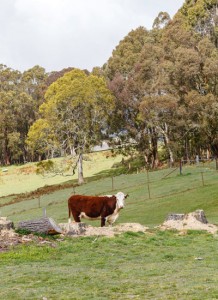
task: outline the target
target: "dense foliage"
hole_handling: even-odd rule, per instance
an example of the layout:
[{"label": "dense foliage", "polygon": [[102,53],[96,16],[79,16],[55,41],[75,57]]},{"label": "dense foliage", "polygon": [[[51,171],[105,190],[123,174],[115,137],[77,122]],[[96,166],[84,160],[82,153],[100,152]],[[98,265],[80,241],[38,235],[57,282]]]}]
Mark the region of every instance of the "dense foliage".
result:
[{"label": "dense foliage", "polygon": [[127,138],[132,137],[137,141],[138,148],[143,154],[149,165],[153,167],[158,166],[159,162],[160,142],[162,142],[162,158],[169,159],[173,164],[176,159],[183,157],[188,160],[197,155],[201,156],[218,155],[218,142],[217,103],[218,87],[217,83],[218,67],[218,55],[216,33],[218,22],[218,13],[215,1],[187,1],[172,21],[166,13],[160,13],[154,22],[153,29],[149,32],[141,27],[129,33],[120,43],[113,52],[104,68],[106,76],[109,80],[109,86],[116,98],[116,104],[113,125],[128,132]]},{"label": "dense foliage", "polygon": [[68,68],[58,72],[46,73],[42,67],[36,66],[22,73],[1,64],[0,69],[0,164],[4,165],[48,158],[59,155],[68,154],[80,156],[104,138],[109,133],[120,137],[121,143],[129,144],[133,140],[151,168],[159,165],[160,159],[170,159],[171,163],[180,158],[190,159],[195,156],[218,156],[218,150],[218,40],[218,9],[216,0],[187,0],[172,20],[167,13],[161,11],[154,21],[152,31],[141,27],[131,31],[117,46],[113,51],[112,55],[102,68],[96,67],[91,73],[72,68]]}]

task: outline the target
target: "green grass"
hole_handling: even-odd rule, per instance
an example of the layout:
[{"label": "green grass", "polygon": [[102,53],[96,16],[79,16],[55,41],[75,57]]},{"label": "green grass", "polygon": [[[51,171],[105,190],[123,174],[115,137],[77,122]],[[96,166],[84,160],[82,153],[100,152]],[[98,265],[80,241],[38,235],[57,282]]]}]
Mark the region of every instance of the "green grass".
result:
[{"label": "green grass", "polygon": [[[190,167],[183,168],[183,174],[179,175],[178,169],[171,173],[172,169],[136,174],[121,175],[113,178],[109,177],[93,181],[89,180],[86,184],[75,188],[76,193],[89,194],[108,194],[115,193],[120,190],[130,195],[126,202],[126,207],[121,212],[118,223],[135,222],[149,226],[150,230],[144,234],[128,232],[113,238],[100,237],[72,238],[66,238],[60,241],[56,237],[52,242],[55,246],[28,244],[15,247],[6,253],[0,253],[0,271],[2,275],[0,283],[0,299],[6,300],[15,299],[41,299],[46,298],[50,300],[69,299],[83,300],[96,299],[161,299],[165,300],[174,299],[194,300],[205,299],[218,299],[217,275],[218,261],[217,251],[218,247],[218,236],[196,231],[189,231],[187,235],[181,235],[176,231],[162,232],[152,228],[162,223],[168,214],[173,212],[182,213],[190,212],[199,209],[204,209],[209,222],[218,224],[218,173],[213,169],[204,166],[200,168]],[[49,194],[44,194],[40,198],[22,199],[18,202],[8,205],[15,197],[0,198],[0,212],[2,216],[6,216],[17,224],[17,222],[41,217],[45,207],[48,216],[53,218],[57,223],[67,221],[68,216],[67,199],[73,192],[73,188],[69,187]],[[85,221],[95,226],[99,226],[99,221],[92,222]],[[106,169],[98,173],[107,173]],[[148,186],[150,190],[149,198]],[[96,171],[95,176],[99,175]]]},{"label": "green grass", "polygon": [[[130,194],[126,201],[126,207],[121,212],[118,222],[136,222],[150,226],[155,226],[161,224],[169,213],[185,213],[193,211],[197,209],[204,209],[206,216],[210,222],[218,223],[218,172],[214,170],[205,171],[203,174],[204,178],[204,182],[202,182],[202,176],[198,169],[191,167],[183,168],[183,175],[179,175],[179,169],[169,175],[170,169],[164,170],[149,172],[149,187],[147,182],[148,180],[147,173],[143,172],[138,174],[130,174],[117,176],[112,178],[110,177],[88,182],[81,186],[75,188],[71,187],[59,190],[49,194],[44,194],[39,198],[23,199],[9,205],[4,205],[11,202],[12,197],[0,198],[0,214],[7,217],[16,223],[19,221],[38,218],[42,216],[45,208],[47,212],[47,216],[54,218],[57,223],[66,222],[68,217],[67,200],[72,193],[77,193],[90,195],[109,194],[116,193],[118,190]],[[95,222],[90,221],[89,224],[99,225],[99,221]],[[149,197],[148,186],[150,191]]]},{"label": "green grass", "polygon": [[[33,191],[40,187],[42,187],[50,185],[59,184],[73,180],[77,181],[77,172],[72,176],[60,176],[62,175],[44,177],[35,173],[36,167],[36,163],[29,163],[22,166],[10,166],[6,168],[0,168],[0,197],[6,196],[12,194],[25,193]],[[98,152],[87,155],[88,159],[84,161],[83,165],[85,178],[88,178],[97,174],[100,173],[104,174],[113,167],[113,165],[121,161],[122,157],[121,155],[113,156],[109,154],[111,153],[107,152],[99,153]],[[61,159],[55,159],[55,161],[60,162]],[[7,168],[7,173],[2,171]],[[65,175],[69,175],[67,172]]]},{"label": "green grass", "polygon": [[[56,248],[50,248],[46,246],[22,246],[0,256],[1,261],[0,270],[3,274],[0,285],[0,299],[41,299],[45,297],[49,299],[79,299],[160,299],[218,299],[217,279],[218,258],[216,254],[218,246],[218,237],[198,232],[191,232],[184,237],[174,232],[156,232],[144,233],[127,233],[112,238],[98,237],[67,239],[61,242],[56,242]],[[200,256],[203,260],[197,260]]]}]

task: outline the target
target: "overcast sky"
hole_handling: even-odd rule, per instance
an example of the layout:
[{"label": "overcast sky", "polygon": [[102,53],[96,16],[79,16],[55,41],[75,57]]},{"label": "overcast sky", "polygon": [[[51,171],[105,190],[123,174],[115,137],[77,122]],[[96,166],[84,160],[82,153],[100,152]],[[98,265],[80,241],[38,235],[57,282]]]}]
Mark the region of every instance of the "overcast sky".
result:
[{"label": "overcast sky", "polygon": [[141,26],[151,29],[153,21],[160,11],[167,11],[172,17],[182,5],[185,0],[0,0],[0,63],[7,65],[9,67],[23,71],[37,65],[44,67],[47,72],[60,70],[66,67],[76,67],[82,69],[87,69],[91,71],[94,66],[102,66],[108,59],[111,55],[113,50],[118,44],[131,30]]}]

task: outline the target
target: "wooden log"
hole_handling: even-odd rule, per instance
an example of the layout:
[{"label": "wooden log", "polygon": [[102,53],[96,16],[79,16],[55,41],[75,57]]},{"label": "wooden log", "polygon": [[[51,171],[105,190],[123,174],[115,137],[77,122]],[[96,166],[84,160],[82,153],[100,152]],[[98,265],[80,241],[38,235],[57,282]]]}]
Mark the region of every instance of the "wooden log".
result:
[{"label": "wooden log", "polygon": [[34,220],[22,221],[18,223],[18,229],[23,229],[27,230],[31,232],[48,234],[55,235],[53,234],[58,234],[62,233],[62,229],[58,226],[52,218],[45,217],[43,218]]}]

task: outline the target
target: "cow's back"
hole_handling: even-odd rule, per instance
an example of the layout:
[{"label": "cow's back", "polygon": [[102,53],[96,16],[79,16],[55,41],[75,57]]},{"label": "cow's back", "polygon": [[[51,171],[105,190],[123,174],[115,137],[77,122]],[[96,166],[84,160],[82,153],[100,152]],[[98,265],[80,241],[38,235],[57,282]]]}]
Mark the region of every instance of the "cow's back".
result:
[{"label": "cow's back", "polygon": [[116,207],[116,197],[112,196],[113,197],[101,196],[96,196],[76,195],[72,195],[68,200],[68,206],[72,213],[74,212],[83,213],[84,213],[91,218],[96,218],[100,216],[103,213],[107,215],[112,214]]}]

